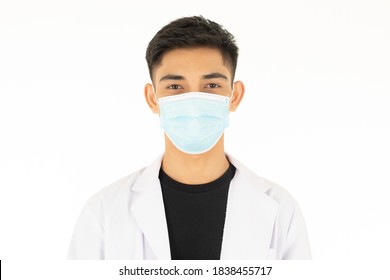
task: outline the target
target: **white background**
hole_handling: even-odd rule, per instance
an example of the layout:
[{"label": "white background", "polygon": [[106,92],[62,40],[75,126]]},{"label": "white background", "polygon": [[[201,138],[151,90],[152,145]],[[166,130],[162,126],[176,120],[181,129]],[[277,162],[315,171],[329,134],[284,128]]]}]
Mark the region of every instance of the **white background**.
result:
[{"label": "white background", "polygon": [[145,58],[147,43],[162,26],[179,17],[200,14],[223,25],[236,36],[240,51],[237,78],[246,83],[246,95],[238,111],[231,115],[231,124],[226,133],[226,150],[258,174],[284,186],[299,202],[306,220],[314,258],[318,260],[345,260],[371,258],[387,259],[390,248],[390,176],[390,2],[385,0],[283,1],[137,1],[101,0],[35,1],[1,0],[0,8],[0,259],[65,259],[74,225],[86,200],[98,190],[148,164],[163,152],[163,136],[157,116],[151,113],[143,98],[143,87],[149,80]]}]

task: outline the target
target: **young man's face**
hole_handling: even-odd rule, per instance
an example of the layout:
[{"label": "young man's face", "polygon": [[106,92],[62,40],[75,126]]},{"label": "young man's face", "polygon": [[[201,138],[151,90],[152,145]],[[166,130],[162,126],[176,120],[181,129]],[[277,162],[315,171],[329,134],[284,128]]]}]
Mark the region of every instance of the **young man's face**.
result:
[{"label": "young man's face", "polygon": [[208,48],[194,48],[190,49],[178,49],[170,51],[164,54],[160,65],[158,65],[154,71],[154,79],[155,91],[157,98],[189,92],[204,92],[222,95],[231,97],[232,91],[232,81],[231,72],[227,65],[225,65],[223,58],[219,50]]},{"label": "young man's face", "polygon": [[145,97],[149,106],[154,113],[159,113],[159,108],[154,96],[158,98],[190,92],[203,92],[231,97],[230,103],[230,111],[235,111],[240,103],[245,91],[243,83],[239,81],[234,82],[234,93],[232,97],[233,86],[231,69],[224,62],[222,55],[219,50],[210,48],[202,47],[203,48],[175,49],[164,54],[161,63],[154,69],[153,78],[154,87],[148,83],[145,87]]}]

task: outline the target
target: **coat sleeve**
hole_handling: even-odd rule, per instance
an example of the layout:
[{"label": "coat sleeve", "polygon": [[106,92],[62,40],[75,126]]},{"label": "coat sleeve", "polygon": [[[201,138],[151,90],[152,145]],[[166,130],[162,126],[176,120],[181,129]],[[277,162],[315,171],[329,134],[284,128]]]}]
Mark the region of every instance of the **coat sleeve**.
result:
[{"label": "coat sleeve", "polygon": [[292,200],[291,203],[292,204],[289,212],[288,218],[286,235],[284,237],[283,247],[281,257],[281,259],[288,260],[305,260],[312,259],[311,251],[305,222],[300,208],[298,204],[295,200]]},{"label": "coat sleeve", "polygon": [[74,260],[87,259],[89,260],[104,259],[104,229],[101,222],[96,214],[91,210],[91,207],[88,201],[85,205],[77,222],[74,230],[71,242],[68,253],[68,260]]}]

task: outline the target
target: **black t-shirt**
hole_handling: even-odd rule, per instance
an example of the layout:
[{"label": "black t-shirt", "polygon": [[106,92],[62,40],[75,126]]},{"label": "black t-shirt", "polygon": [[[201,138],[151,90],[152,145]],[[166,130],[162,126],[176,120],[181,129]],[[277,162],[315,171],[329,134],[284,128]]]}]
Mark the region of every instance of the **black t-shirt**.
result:
[{"label": "black t-shirt", "polygon": [[211,260],[220,259],[222,241],[226,210],[228,191],[230,183],[235,174],[236,168],[230,163],[228,170],[219,178],[209,183],[196,185],[183,184],[172,179],[160,168],[159,177],[161,184],[169,236],[171,255],[171,259],[176,260]]}]

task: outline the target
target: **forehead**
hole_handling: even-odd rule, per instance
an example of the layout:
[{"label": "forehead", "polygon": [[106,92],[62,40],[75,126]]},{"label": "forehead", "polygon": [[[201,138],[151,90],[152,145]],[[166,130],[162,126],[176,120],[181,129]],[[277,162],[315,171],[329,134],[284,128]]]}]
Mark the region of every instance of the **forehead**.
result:
[{"label": "forehead", "polygon": [[221,53],[218,49],[208,48],[176,49],[166,52],[163,56],[160,64],[155,67],[154,74],[155,80],[157,80],[161,77],[168,74],[179,74],[184,76],[191,75],[204,75],[205,73],[220,72],[224,74],[230,78],[231,76],[229,68],[226,64]]}]

